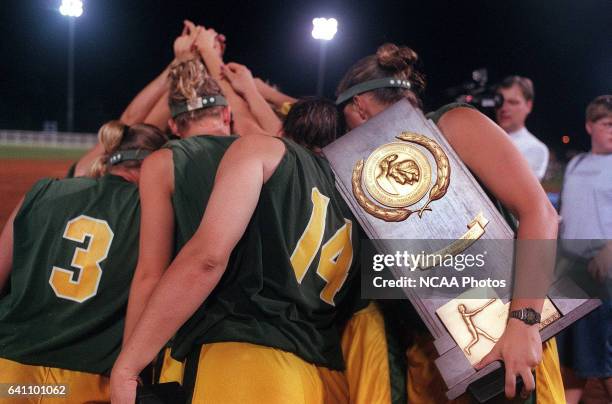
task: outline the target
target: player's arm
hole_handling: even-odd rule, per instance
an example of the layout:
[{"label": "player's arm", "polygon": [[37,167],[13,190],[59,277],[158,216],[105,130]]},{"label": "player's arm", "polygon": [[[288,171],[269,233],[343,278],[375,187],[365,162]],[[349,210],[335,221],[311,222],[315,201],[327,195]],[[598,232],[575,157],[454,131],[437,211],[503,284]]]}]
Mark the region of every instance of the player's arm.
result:
[{"label": "player's arm", "polygon": [[[530,307],[540,313],[553,269],[555,250],[553,242],[545,243],[535,240],[553,240],[557,239],[558,217],[537,179],[532,173],[527,162],[511,143],[504,131],[481,113],[467,108],[457,108],[443,115],[439,122],[439,127],[464,162],[501,203],[519,219],[514,292],[510,310]],[[481,368],[496,360],[503,360],[506,368],[506,396],[514,396],[516,375],[522,376],[527,392],[536,388],[531,371],[541,360],[541,340],[537,325],[530,326],[512,317],[508,323],[503,335],[490,353],[476,367]],[[522,340],[522,344],[516,344],[516,340]],[[533,240],[526,243],[520,240]]]},{"label": "player's arm", "polygon": [[[143,122],[151,114],[158,101],[162,98],[168,87],[168,77],[169,67],[166,67],[163,72],[138,93],[121,115],[120,120],[123,124],[130,125]],[[95,146],[86,153],[77,163],[74,174],[75,177],[84,176],[88,175],[89,171],[93,162],[104,153],[104,147],[98,142]],[[153,120],[152,124],[163,130],[165,126],[157,124],[162,118],[154,119],[153,117],[149,120]],[[163,113],[163,109],[155,112],[158,114]],[[169,113],[165,120],[169,118]]]},{"label": "player's arm", "polygon": [[214,289],[224,272],[232,250],[243,234],[257,205],[262,185],[270,176],[282,158],[285,148],[280,141],[271,137],[250,137],[237,140],[228,150],[222,160],[217,173],[213,190],[200,226],[192,238],[183,248],[161,279],[131,336],[124,346],[113,368],[111,379],[111,397],[114,403],[133,403],[138,374],[155,356],[169,338],[173,336],[182,324],[188,320]]},{"label": "player's arm", "polygon": [[[196,57],[191,50],[197,32],[194,24],[189,21],[185,21],[183,30],[180,36],[176,38],[173,46],[174,54],[174,60],[154,79],[143,88],[133,99],[120,116],[120,121],[128,126],[143,122],[151,124],[163,131],[167,128],[167,122],[170,116],[170,111],[167,105],[169,86],[169,71],[172,64],[187,60]],[[105,152],[102,145],[98,143],[77,162],[74,173],[75,177],[88,175],[89,170],[93,162]]]},{"label": "player's arm", "polygon": [[[169,67],[166,67],[162,73],[137,94],[122,114],[120,118],[121,122],[128,125],[144,122],[147,117],[152,124],[164,131],[169,114],[169,110],[165,119],[165,123],[161,123],[165,111],[161,106],[156,110],[157,102],[161,100],[168,87],[168,77]],[[96,159],[104,153],[104,147],[99,142],[91,149],[77,162],[74,173],[74,177],[84,176],[88,175],[92,164]],[[154,111],[156,115],[151,115]]]},{"label": "player's arm", "polygon": [[281,92],[264,81],[259,78],[254,78],[255,84],[258,91],[264,98],[268,102],[274,106],[277,111],[282,111],[284,104],[294,104],[297,100],[297,99]]},{"label": "player's arm", "polygon": [[166,131],[168,127],[168,121],[171,116],[171,113],[169,107],[169,91],[166,91],[158,101],[149,113],[144,120],[144,123],[152,125],[156,127],[162,131]]},{"label": "player's arm", "polygon": [[[197,28],[191,21],[185,20],[183,24],[183,31],[175,40],[173,45],[174,59],[159,75],[140,91],[127,107],[121,115],[120,120],[127,125],[132,125],[137,123],[146,122],[152,111],[169,89],[169,72],[172,65],[178,63],[197,57],[192,51],[192,46],[195,40],[197,33]],[[170,114],[169,109],[166,121]]]},{"label": "player's arm", "polygon": [[168,65],[162,72],[139,92],[125,109],[120,118],[121,122],[127,125],[131,125],[143,122],[158,101],[168,89],[169,83],[168,75],[169,73],[170,65]]},{"label": "player's arm", "polygon": [[[172,65],[186,61],[198,57],[192,49],[198,31],[197,28],[191,21],[185,20],[182,34],[176,38],[173,46],[175,58],[167,69],[167,72]],[[172,116],[168,105],[169,91],[169,82],[167,78],[167,81],[164,87],[163,93],[159,96],[155,103],[149,110],[142,122],[155,126],[164,132],[168,126],[168,120]]]},{"label": "player's arm", "polygon": [[261,127],[269,134],[274,136],[279,134],[281,129],[281,122],[277,116],[257,89],[254,80],[250,71],[246,66],[236,63],[229,63],[222,67],[222,72],[225,78],[227,78],[233,89],[241,95],[247,103],[251,112]]},{"label": "player's arm", "polygon": [[223,60],[215,46],[218,34],[212,29],[201,29],[198,34],[195,44],[208,70],[211,77],[216,80],[229,104],[233,113],[235,132],[241,136],[246,136],[254,134],[266,134],[252,114],[246,101],[236,93],[229,82],[223,78],[222,71]]},{"label": "player's arm", "polygon": [[141,217],[138,261],[130,289],[124,332],[123,345],[128,340],[136,324],[152,293],[172,259],[175,223],[173,206],[171,199],[174,181],[172,154],[170,149],[163,149],[154,153],[143,161],[140,174],[139,189],[141,205]]},{"label": "player's arm", "polygon": [[14,220],[23,203],[24,198],[22,197],[8,219],[0,235],[0,296],[1,296],[12,269],[13,243],[13,234]]}]

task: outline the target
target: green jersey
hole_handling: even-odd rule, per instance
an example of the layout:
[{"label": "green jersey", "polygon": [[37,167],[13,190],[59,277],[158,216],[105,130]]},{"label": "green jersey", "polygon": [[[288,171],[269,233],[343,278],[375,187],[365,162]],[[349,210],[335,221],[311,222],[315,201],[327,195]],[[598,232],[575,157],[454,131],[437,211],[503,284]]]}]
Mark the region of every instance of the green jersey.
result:
[{"label": "green jersey", "polygon": [[13,264],[7,294],[0,301],[0,357],[26,364],[46,366],[101,374],[109,372],[120,350],[129,287],[137,261],[140,217],[140,207],[137,187],[118,176],[108,175],[98,179],[84,177],[59,180],[44,179],[35,184],[27,194],[14,222]]},{"label": "green jersey", "polygon": [[164,147],[171,149],[173,157],[174,173],[174,192],[172,196],[175,218],[175,254],[179,251],[191,238],[199,226],[211,193],[217,168],[226,150],[237,137],[233,136],[224,136],[202,135],[168,142]]},{"label": "green jersey", "polygon": [[357,277],[359,227],[335,187],[334,177],[327,161],[289,140],[284,140],[286,152],[274,173],[262,187],[258,204],[243,236],[234,250],[224,275],[212,294],[176,334],[173,346],[173,357],[183,359],[190,350],[204,343],[239,341],[277,348],[295,354],[310,363],[335,369],[344,367],[340,345],[340,335],[335,321],[338,310],[354,297]]}]

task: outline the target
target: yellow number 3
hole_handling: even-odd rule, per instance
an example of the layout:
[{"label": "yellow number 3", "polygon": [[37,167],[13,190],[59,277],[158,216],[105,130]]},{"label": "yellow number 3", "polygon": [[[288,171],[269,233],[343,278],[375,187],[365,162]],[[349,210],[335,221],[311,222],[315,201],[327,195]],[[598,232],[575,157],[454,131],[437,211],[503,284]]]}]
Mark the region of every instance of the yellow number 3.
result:
[{"label": "yellow number 3", "polygon": [[77,279],[73,281],[74,271],[54,266],[52,270],[49,282],[53,290],[58,297],[81,303],[96,295],[102,274],[100,263],[107,257],[114,234],[106,221],[82,215],[69,221],[66,226],[63,237],[69,240],[81,243],[85,242],[86,235],[90,238],[87,249],[77,248],[73,256],[71,266],[80,269]]},{"label": "yellow number 3", "polygon": [[[352,224],[350,220],[345,219],[345,224],[322,246],[318,267],[316,272],[327,283],[320,294],[320,298],[330,305],[334,305],[334,297],[345,282],[353,259],[352,234]],[[313,208],[309,222],[296,247],[291,256],[291,263],[295,273],[297,281],[301,284],[322,243],[325,226],[329,198],[325,196],[315,187],[312,191],[311,196]]]}]

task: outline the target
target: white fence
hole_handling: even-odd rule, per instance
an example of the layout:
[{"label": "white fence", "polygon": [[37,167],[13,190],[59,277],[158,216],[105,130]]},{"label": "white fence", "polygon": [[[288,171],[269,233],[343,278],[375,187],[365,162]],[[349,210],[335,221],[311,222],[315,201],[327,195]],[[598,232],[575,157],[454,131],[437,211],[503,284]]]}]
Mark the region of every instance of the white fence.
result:
[{"label": "white fence", "polygon": [[96,144],[97,140],[96,134],[90,133],[47,132],[37,131],[3,130],[0,130],[0,145],[41,147],[70,148],[82,149],[89,148]]}]

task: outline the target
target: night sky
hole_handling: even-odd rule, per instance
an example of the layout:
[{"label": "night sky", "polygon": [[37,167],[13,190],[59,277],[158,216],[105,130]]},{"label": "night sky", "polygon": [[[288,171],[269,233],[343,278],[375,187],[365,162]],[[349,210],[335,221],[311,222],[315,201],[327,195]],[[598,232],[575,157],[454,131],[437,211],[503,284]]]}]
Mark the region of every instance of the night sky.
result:
[{"label": "night sky", "polygon": [[[360,58],[374,52],[377,46],[388,41],[411,46],[419,55],[429,84],[424,97],[426,110],[434,109],[449,101],[443,90],[471,79],[471,71],[480,67],[488,68],[491,83],[511,74],[525,75],[534,81],[536,92],[535,108],[526,126],[560,154],[570,148],[587,150],[590,141],[583,128],[585,106],[595,96],[612,92],[612,0],[556,1],[515,0],[381,1],[243,1],[84,0],[85,13],[76,22],[75,71],[75,131],[95,132],[103,122],[117,117],[137,92],[161,71],[172,58],[172,42],[181,30],[182,19],[188,18],[225,34],[229,40],[225,59],[246,64],[255,75],[268,79],[295,97],[315,93],[319,43],[311,37],[311,19],[317,16],[336,17],[339,22],[339,32],[328,46],[325,94],[332,98],[337,83],[350,65]],[[58,120],[60,130],[65,128],[68,22],[57,10],[60,0],[2,0],[0,7],[1,50],[0,91],[0,128],[41,130],[43,120]],[[571,142],[567,147],[561,144],[561,135],[571,135]]]}]

